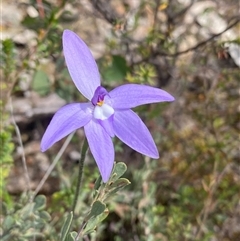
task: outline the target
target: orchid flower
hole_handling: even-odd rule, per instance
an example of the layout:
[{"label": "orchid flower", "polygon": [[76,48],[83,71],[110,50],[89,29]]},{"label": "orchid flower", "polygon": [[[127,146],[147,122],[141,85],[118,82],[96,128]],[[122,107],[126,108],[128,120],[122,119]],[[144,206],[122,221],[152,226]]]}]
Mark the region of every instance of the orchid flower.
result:
[{"label": "orchid flower", "polygon": [[63,50],[66,62],[70,75],[76,87],[89,101],[85,103],[75,103],[69,104],[59,109],[53,117],[41,141],[41,150],[45,151],[58,141],[72,132],[79,128],[84,127],[85,134],[92,154],[98,166],[103,181],[107,182],[110,176],[114,162],[114,148],[112,139],[115,135],[123,142],[138,152],[155,159],[159,158],[158,150],[148,129],[137,114],[130,109],[140,105],[159,102],[170,101],[175,100],[170,94],[163,90],[145,85],[131,84],[126,84],[118,87],[109,92],[105,88],[100,85],[100,74],[96,63],[89,49],[82,39],[78,37],[75,33],[67,29],[63,33]]}]

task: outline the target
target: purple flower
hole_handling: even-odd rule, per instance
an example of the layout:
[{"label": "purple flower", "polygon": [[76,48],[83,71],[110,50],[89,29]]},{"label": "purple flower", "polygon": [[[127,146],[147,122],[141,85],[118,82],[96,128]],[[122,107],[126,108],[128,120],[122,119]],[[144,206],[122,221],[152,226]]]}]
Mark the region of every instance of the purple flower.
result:
[{"label": "purple flower", "polygon": [[133,149],[152,158],[159,158],[159,154],[156,146],[148,129],[136,113],[130,109],[140,105],[166,101],[174,101],[173,97],[165,91],[160,89],[144,85],[132,84],[128,84],[120,86],[109,92],[100,85],[100,75],[95,61],[90,51],[85,43],[73,32],[69,30],[65,30],[63,34],[63,51],[68,69],[74,83],[78,89],[89,101],[85,103],[77,103],[69,104],[59,109],[53,117],[41,141],[41,150],[45,151],[55,143],[75,130],[79,128],[84,127],[85,134],[92,154],[95,159],[104,182],[108,181],[113,167],[114,159],[114,149],[112,137],[116,136],[122,141]]}]

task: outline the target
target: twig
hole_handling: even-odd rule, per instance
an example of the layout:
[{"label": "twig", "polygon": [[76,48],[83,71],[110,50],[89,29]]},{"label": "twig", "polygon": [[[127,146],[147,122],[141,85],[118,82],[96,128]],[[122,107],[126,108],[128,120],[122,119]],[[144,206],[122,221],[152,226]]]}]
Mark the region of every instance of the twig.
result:
[{"label": "twig", "polygon": [[175,23],[179,21],[179,19],[178,18],[184,15],[193,5],[197,0],[191,0],[190,4],[183,9],[173,15],[171,15],[172,13],[172,9],[169,10],[171,11],[166,11],[168,19],[168,22],[172,24],[177,24]]},{"label": "twig", "polygon": [[202,46],[206,44],[215,38],[220,36],[227,31],[233,27],[238,23],[239,23],[240,19],[239,18],[231,24],[224,30],[221,32],[217,34],[212,35],[212,36],[205,40],[188,49],[174,53],[175,54],[168,54],[165,56],[169,56],[173,57],[184,54],[191,51],[195,50]]},{"label": "twig", "polygon": [[206,221],[210,213],[210,207],[213,202],[213,197],[221,181],[224,177],[231,167],[231,163],[227,165],[226,165],[222,172],[217,176],[213,177],[216,178],[212,180],[212,185],[210,188],[207,199],[206,200],[204,206],[199,215],[198,221],[200,226],[199,227],[196,234],[196,238],[199,239],[201,236],[205,226]]},{"label": "twig", "polygon": [[87,223],[87,222],[85,219],[79,229],[77,236],[76,236],[74,241],[78,241],[83,230]]},{"label": "twig", "polygon": [[18,143],[21,149],[21,157],[24,170],[24,174],[26,179],[27,186],[27,190],[30,191],[30,178],[28,172],[28,170],[26,162],[25,154],[23,145],[21,137],[21,135],[18,125],[17,125],[14,117],[13,108],[12,99],[10,96],[9,100],[10,98],[10,113],[11,111],[12,122],[13,124],[17,135]]},{"label": "twig", "polygon": [[39,12],[40,18],[44,19],[45,15],[44,11],[43,4],[42,0],[37,0],[37,4]]},{"label": "twig", "polygon": [[40,190],[44,184],[54,168],[58,162],[65,150],[70,142],[72,138],[75,133],[75,131],[73,132],[68,136],[60,150],[50,166],[49,167],[47,171],[42,179],[35,190],[30,199],[33,200],[34,198]]},{"label": "twig", "polygon": [[119,17],[115,11],[107,1],[99,0],[95,0],[91,1],[92,4],[102,15],[110,24],[115,25],[117,22],[119,18]]},{"label": "twig", "polygon": [[240,18],[238,16],[237,19],[224,30],[221,32],[217,34],[212,35],[212,36],[205,40],[201,42],[200,42],[194,46],[185,50],[173,53],[169,53],[162,51],[156,50],[158,51],[153,52],[152,55],[142,59],[142,60],[139,61],[134,63],[134,65],[144,62],[148,60],[153,57],[155,57],[159,55],[161,56],[172,57],[176,57],[180,55],[185,54],[189,52],[197,49],[202,46],[206,45],[207,43],[211,41],[215,38],[220,36],[227,31],[233,27],[240,22]]}]

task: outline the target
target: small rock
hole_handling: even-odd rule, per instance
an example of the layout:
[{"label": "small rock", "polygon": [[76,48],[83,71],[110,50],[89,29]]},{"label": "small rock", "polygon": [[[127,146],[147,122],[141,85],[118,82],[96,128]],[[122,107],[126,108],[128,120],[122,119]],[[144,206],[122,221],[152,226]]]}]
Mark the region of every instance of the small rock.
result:
[{"label": "small rock", "polygon": [[71,151],[69,154],[70,159],[74,161],[78,161],[80,159],[81,155],[80,153],[74,150],[75,151]]}]

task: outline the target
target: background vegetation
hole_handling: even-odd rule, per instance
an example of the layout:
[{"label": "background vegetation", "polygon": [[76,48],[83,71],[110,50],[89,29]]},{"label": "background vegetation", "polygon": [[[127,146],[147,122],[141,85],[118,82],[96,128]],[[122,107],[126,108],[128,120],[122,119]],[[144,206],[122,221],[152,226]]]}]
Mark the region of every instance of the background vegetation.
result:
[{"label": "background vegetation", "polygon": [[[151,160],[136,153],[118,140],[114,139],[116,150],[116,162],[126,162],[128,169],[124,176],[132,182],[108,203],[109,216],[98,226],[95,233],[85,236],[84,240],[109,241],[181,241],[185,240],[240,241],[240,213],[239,108],[239,77],[240,55],[239,22],[239,2],[235,0],[224,1],[168,0],[94,0],[90,1],[56,0],[2,0],[1,71],[1,132],[0,136],[1,182],[1,240],[60,240],[60,231],[73,202],[78,172],[78,163],[84,133],[81,129],[67,139],[61,141],[44,154],[39,151],[39,144],[42,136],[55,111],[64,104],[84,100],[73,84],[66,68],[62,51],[61,35],[64,29],[71,29],[80,35],[91,49],[101,72],[103,86],[109,90],[124,83],[137,83],[153,85],[164,89],[176,97],[176,102],[169,104],[156,104],[140,107],[135,109],[151,130],[160,152],[160,160]],[[78,230],[89,207],[94,191],[94,184],[100,174],[89,152],[85,165],[83,184],[76,210],[77,215],[70,230]],[[69,142],[63,154],[59,155],[60,147]]]}]

